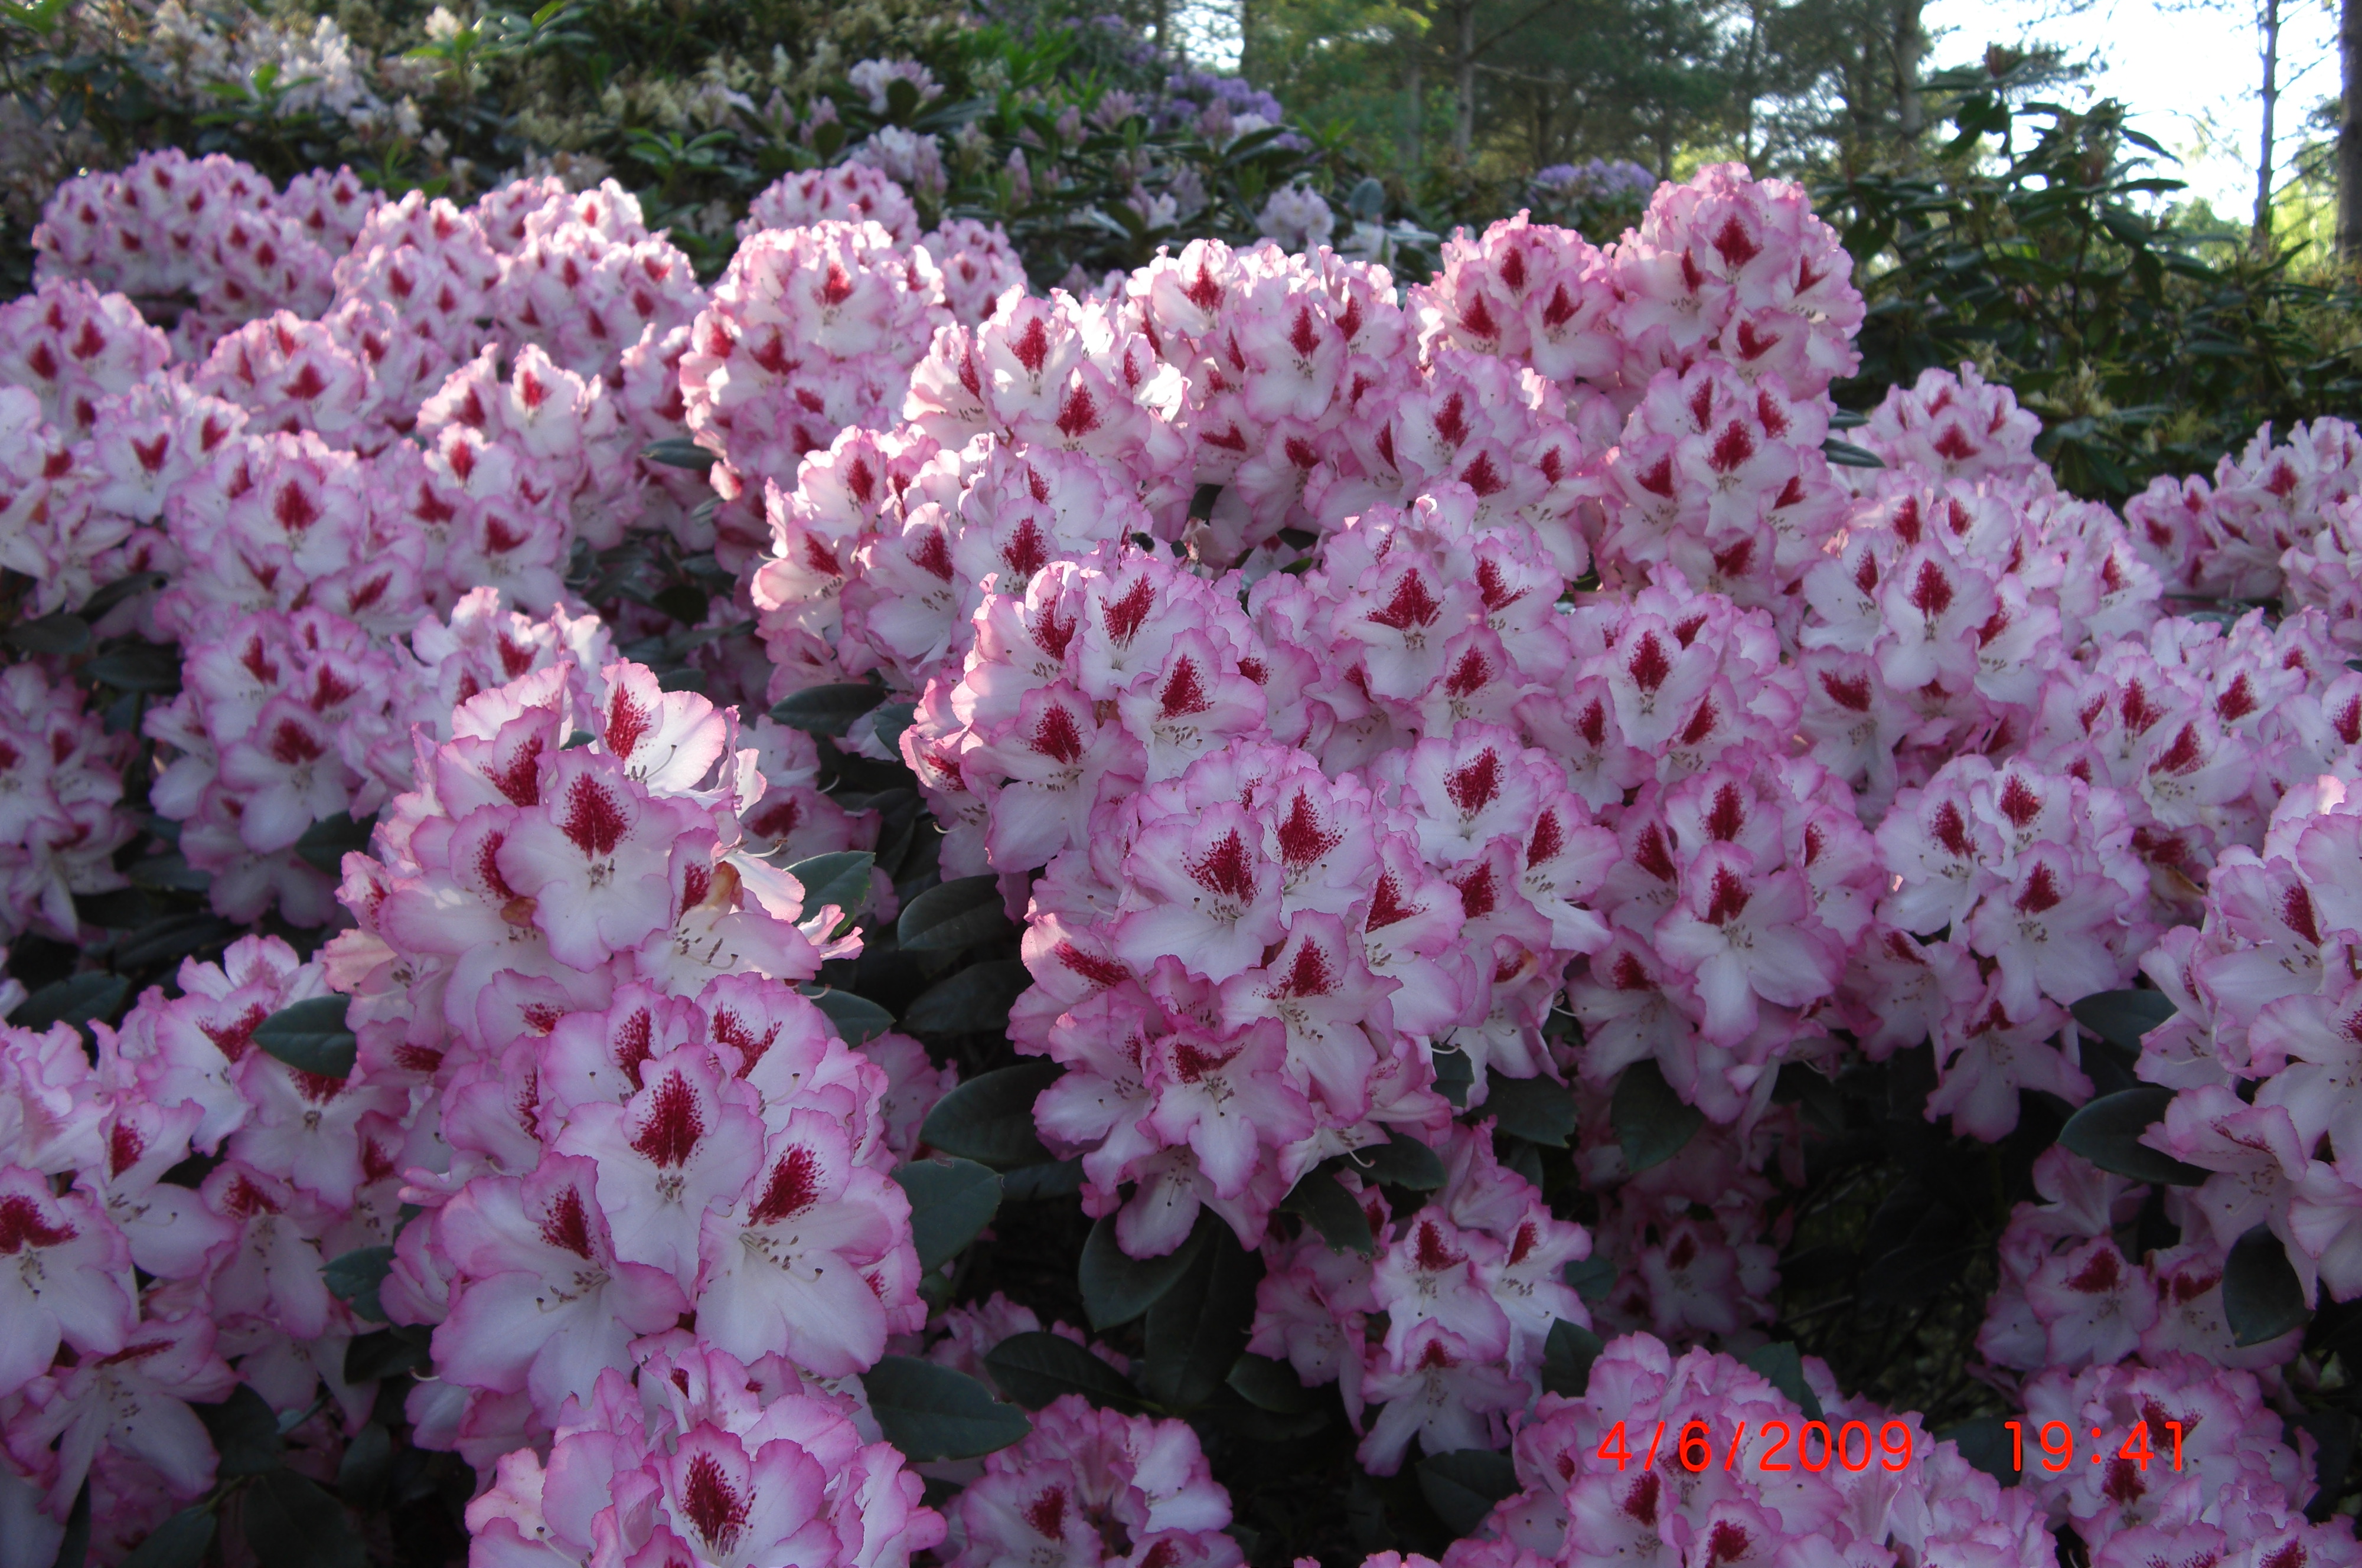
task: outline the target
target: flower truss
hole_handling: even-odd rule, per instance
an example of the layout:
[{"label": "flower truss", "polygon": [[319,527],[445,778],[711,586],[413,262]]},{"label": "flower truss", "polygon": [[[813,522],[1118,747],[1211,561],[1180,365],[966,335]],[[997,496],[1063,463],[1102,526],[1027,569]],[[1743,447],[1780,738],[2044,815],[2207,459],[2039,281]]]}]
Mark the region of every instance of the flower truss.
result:
[{"label": "flower truss", "polygon": [[[1232,1568],[1275,1552],[1242,1444],[1319,1440],[1380,1525],[1411,1497],[1441,1567],[2341,1568],[2362,1562],[2334,1473],[2340,1316],[2362,1293],[2362,436],[2334,418],[2276,431],[2115,511],[2059,489],[2009,387],[1940,368],[1840,418],[1865,308],[1839,239],[1796,187],[1721,164],[1660,187],[1612,244],[1524,215],[1451,237],[1423,283],[1330,248],[1340,215],[1309,183],[1262,188],[1232,238],[1177,238],[1133,271],[1036,291],[1009,231],[940,210],[959,105],[918,61],[850,68],[855,146],[782,108],[803,162],[758,193],[712,286],[621,185],[519,178],[459,202],[161,151],[60,185],[36,235],[37,286],[0,309],[0,935],[15,955],[0,1042],[0,1568],[46,1568],[85,1520],[94,1563],[275,1507],[342,1521],[392,1461],[449,1496],[472,1568]],[[1988,1188],[1879,1194],[1869,1233],[1984,1220],[1992,1262],[1957,1327],[1991,1431],[1887,1408],[1787,1342],[1809,1178],[1849,1131],[1831,1097],[1874,1082],[1891,1142],[1968,1151]],[[1267,99],[1179,75],[1159,108],[1226,144],[1277,125]],[[1113,91],[1042,121],[1009,189],[1053,192],[1061,145],[1134,122]],[[1562,206],[1638,198],[1628,167],[1538,176]],[[1089,1237],[1041,1289],[1038,1236]],[[1175,192],[1140,186],[1133,216],[1178,223]],[[2046,1466],[2055,1430],[2106,1445]]]}]

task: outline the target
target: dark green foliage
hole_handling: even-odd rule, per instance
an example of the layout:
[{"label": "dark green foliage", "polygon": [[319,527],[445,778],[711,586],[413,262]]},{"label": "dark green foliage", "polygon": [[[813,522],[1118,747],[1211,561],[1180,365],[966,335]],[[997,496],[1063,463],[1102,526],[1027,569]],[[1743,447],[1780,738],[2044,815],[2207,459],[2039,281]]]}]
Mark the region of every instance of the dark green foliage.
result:
[{"label": "dark green foliage", "polygon": [[2160,145],[2131,125],[2113,101],[2080,113],[2053,103],[2018,104],[2020,80],[1972,71],[1929,79],[1929,99],[1947,104],[1950,134],[1915,168],[1860,173],[1816,188],[1816,204],[1843,235],[1869,303],[1860,376],[1838,391],[1840,403],[1863,408],[1927,368],[1975,360],[2045,421],[2037,448],[2070,491],[2118,502],[2158,475],[2208,471],[2266,420],[2284,423],[2352,409],[2362,383],[2353,324],[2362,295],[2349,281],[2327,286],[2298,280],[2292,255],[2267,257],[2179,226],[2165,204],[2182,190]]},{"label": "dark green foliage", "polygon": [[970,1458],[993,1452],[1021,1440],[1032,1428],[1020,1409],[998,1401],[981,1383],[956,1371],[909,1356],[889,1355],[861,1378],[873,1413],[883,1433],[913,1462]]}]

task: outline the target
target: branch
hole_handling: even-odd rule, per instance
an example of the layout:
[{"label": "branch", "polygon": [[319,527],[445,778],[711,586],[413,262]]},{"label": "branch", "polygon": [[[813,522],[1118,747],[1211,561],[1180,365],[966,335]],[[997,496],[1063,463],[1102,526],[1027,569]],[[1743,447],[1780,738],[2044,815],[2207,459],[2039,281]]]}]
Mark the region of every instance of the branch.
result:
[{"label": "branch", "polygon": [[1475,44],[1472,54],[1480,54],[1554,6],[1559,0],[1541,0],[1514,21]]},{"label": "branch", "polygon": [[1571,85],[1563,75],[1544,76],[1480,61],[1473,64],[1476,71],[1498,77],[1542,86],[1566,87]]}]

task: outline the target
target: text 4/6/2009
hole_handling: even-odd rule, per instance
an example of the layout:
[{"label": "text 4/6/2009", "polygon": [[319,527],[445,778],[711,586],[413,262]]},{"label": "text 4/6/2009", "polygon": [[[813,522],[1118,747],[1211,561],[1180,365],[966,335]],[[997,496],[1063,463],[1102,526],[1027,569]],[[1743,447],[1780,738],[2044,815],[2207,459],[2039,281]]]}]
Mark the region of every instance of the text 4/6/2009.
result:
[{"label": "text 4/6/2009", "polygon": [[[1775,1418],[1750,1430],[1742,1419],[1728,1433],[1719,1433],[1703,1419],[1676,1424],[1659,1419],[1649,1428],[1646,1445],[1635,1444],[1639,1424],[1628,1437],[1626,1422],[1617,1421],[1600,1440],[1596,1458],[1622,1471],[1632,1465],[1652,1470],[1661,1452],[1666,1461],[1695,1474],[1711,1468],[1820,1472],[1834,1464],[1848,1471],[1863,1471],[1874,1463],[1887,1471],[1902,1471],[1913,1461],[1914,1428],[1901,1420],[1887,1420],[1873,1432],[1870,1424],[1857,1419],[1836,1424],[1815,1419],[1794,1424]],[[2088,1462],[2096,1465],[2111,1458],[2130,1462],[2146,1472],[2152,1458],[2178,1472],[2181,1467],[2182,1423],[2165,1421],[2134,1426],[2119,1444],[2092,1428]],[[2043,1470],[2064,1471],[2077,1462],[2077,1433],[2063,1422],[2050,1421],[2036,1429],[2035,1443]],[[2011,1437],[2011,1464],[2021,1471],[2025,1465],[2025,1426],[2019,1420],[2003,1423]]]}]

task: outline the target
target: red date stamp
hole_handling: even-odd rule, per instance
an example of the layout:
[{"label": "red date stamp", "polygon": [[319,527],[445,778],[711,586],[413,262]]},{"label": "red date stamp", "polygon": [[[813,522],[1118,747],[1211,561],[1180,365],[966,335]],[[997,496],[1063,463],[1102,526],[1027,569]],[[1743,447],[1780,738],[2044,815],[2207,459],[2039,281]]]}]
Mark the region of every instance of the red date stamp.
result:
[{"label": "red date stamp", "polygon": [[1601,1441],[1596,1456],[1622,1470],[1636,1463],[1643,1471],[1656,1467],[1661,1451],[1665,1461],[1695,1474],[1710,1469],[1822,1472],[1834,1465],[1848,1471],[1864,1471],[1874,1462],[1887,1471],[1902,1471],[1912,1462],[1914,1436],[1911,1427],[1901,1420],[1886,1421],[1873,1433],[1870,1424],[1854,1419],[1836,1425],[1816,1419],[1794,1424],[1777,1419],[1762,1422],[1752,1433],[1743,1419],[1727,1434],[1719,1434],[1704,1419],[1691,1419],[1669,1434],[1667,1421],[1656,1421],[1644,1449],[1636,1453],[1627,1434],[1627,1422],[1617,1422]]},{"label": "red date stamp", "polygon": [[[1664,1463],[1694,1474],[1712,1469],[1819,1473],[1834,1466],[1852,1473],[1867,1470],[1873,1463],[1891,1473],[1904,1470],[1914,1459],[1915,1430],[1903,1420],[1888,1420],[1875,1429],[1860,1419],[1834,1424],[1815,1419],[1794,1424],[1776,1418],[1750,1430],[1744,1419],[1725,1434],[1702,1419],[1674,1425],[1661,1419],[1652,1423],[1643,1446],[1622,1420],[1615,1423],[1600,1441],[1595,1455],[1621,1471],[1636,1464],[1644,1472]],[[2112,1442],[2099,1428],[2091,1429],[2088,1462],[2096,1465],[2113,1458],[2135,1463],[2145,1473],[2153,1459],[2177,1472],[2182,1469],[2182,1425],[2164,1420],[2154,1448],[2150,1423],[2135,1424],[2120,1444]],[[2064,1422],[2049,1420],[2034,1430],[2040,1468],[2056,1474],[2072,1468],[2079,1452],[2077,1432]],[[2011,1466],[2021,1472],[2026,1468],[2026,1423],[2014,1419],[2002,1424],[2011,1440]]]},{"label": "red date stamp", "polygon": [[[2122,1443],[2111,1450],[2102,1428],[2089,1429],[2092,1445],[2087,1458],[2095,1466],[2112,1457],[2135,1463],[2145,1473],[2153,1457],[2169,1463],[2176,1473],[2182,1469],[2182,1423],[2171,1420],[2135,1424]],[[2043,1456],[2038,1463],[2043,1470],[2057,1473],[2072,1468],[2077,1452],[2077,1433],[2064,1422],[2052,1420],[2037,1429],[2036,1444]],[[2011,1439],[2013,1468],[2025,1470],[2025,1433],[2023,1422],[2013,1420],[2003,1423]],[[2161,1426],[2169,1440],[2169,1453],[2152,1451],[2151,1425]]]}]

